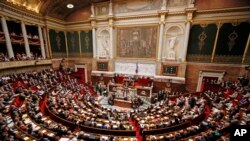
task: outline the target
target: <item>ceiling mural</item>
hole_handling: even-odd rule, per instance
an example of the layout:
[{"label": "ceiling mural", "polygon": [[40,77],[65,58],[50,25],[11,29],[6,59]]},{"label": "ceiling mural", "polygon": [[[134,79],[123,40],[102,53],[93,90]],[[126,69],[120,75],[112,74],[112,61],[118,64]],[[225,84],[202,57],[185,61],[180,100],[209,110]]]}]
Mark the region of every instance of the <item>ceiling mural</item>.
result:
[{"label": "ceiling mural", "polygon": [[[97,15],[106,15],[107,11],[107,4],[101,2],[113,1],[114,5],[113,4],[114,13],[116,14],[121,13],[125,13],[138,11],[155,10],[159,9],[162,5],[162,0],[0,0],[0,2],[11,6],[16,5],[15,7],[22,10],[25,9],[40,14],[44,16],[48,16],[59,19],[64,20],[72,13],[83,8],[90,7],[91,3],[101,3],[97,5],[97,12],[96,10]],[[168,8],[185,7],[190,1],[195,3],[197,9],[203,9],[224,8],[237,7],[250,6],[250,0],[210,0],[211,1],[205,0],[167,0],[167,4],[166,4]],[[73,8],[67,8],[68,3],[73,5]]]},{"label": "ceiling mural", "polygon": [[37,13],[39,13],[40,8],[42,4],[46,1],[48,0],[5,0],[8,2],[12,3],[12,4],[25,7],[27,10],[33,11]]},{"label": "ceiling mural", "polygon": [[[91,3],[96,3],[108,1],[110,0],[6,0],[4,1],[8,3],[6,4],[13,4],[19,6],[21,7],[19,8],[26,8],[26,9],[40,14],[46,16],[50,16],[56,18],[62,19],[64,20],[67,16],[73,12],[78,10],[81,8],[87,7],[90,6]],[[67,8],[68,3],[69,4],[73,4],[75,6],[72,8]]]}]

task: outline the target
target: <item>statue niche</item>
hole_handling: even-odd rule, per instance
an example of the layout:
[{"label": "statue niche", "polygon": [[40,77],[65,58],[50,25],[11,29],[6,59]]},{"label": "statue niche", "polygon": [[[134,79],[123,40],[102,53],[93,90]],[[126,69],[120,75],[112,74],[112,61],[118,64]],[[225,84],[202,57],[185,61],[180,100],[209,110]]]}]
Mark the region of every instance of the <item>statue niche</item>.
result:
[{"label": "statue niche", "polygon": [[103,58],[108,58],[110,54],[110,34],[108,30],[104,29],[105,30],[101,30],[98,35],[98,57]]},{"label": "statue niche", "polygon": [[176,37],[172,37],[171,39],[170,37],[169,43],[168,47],[169,46],[167,57],[167,60],[176,60],[176,56],[175,58],[176,54],[174,49],[175,47],[176,41]]},{"label": "statue niche", "polygon": [[163,54],[162,55],[163,59],[167,60],[176,61],[178,57],[178,55],[180,55],[181,54],[177,52],[179,51],[180,53],[180,44],[182,40],[183,31],[181,27],[182,26],[176,25],[171,25],[167,27],[165,33],[165,39],[163,51],[162,50]]}]

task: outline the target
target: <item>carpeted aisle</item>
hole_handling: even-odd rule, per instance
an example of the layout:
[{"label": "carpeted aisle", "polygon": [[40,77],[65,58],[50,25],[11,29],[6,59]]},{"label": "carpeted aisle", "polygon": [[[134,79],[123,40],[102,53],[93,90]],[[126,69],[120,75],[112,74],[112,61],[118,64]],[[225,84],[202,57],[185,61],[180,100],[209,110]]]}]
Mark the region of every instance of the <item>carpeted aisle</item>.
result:
[{"label": "carpeted aisle", "polygon": [[140,128],[135,122],[135,121],[130,118],[129,119],[130,123],[134,128],[135,132],[136,130],[136,135],[137,141],[143,141],[142,137],[140,133]]},{"label": "carpeted aisle", "polygon": [[206,118],[210,116],[211,112],[211,110],[209,106],[206,106],[205,109],[204,113],[206,114]]},{"label": "carpeted aisle", "polygon": [[45,97],[44,100],[41,105],[40,108],[41,113],[45,114],[45,105],[47,101],[47,97]]}]

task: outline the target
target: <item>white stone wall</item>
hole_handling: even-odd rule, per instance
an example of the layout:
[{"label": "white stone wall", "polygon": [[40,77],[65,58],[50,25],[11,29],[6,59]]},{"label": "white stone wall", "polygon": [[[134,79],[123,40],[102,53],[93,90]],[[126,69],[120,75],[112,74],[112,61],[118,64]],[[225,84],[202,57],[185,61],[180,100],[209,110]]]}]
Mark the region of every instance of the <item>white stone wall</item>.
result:
[{"label": "white stone wall", "polygon": [[155,76],[156,74],[156,64],[154,63],[146,63],[130,62],[121,62],[117,61],[116,63],[115,61],[115,73],[123,74],[127,74],[136,75],[136,67],[138,71],[138,73],[137,74],[145,76]]}]

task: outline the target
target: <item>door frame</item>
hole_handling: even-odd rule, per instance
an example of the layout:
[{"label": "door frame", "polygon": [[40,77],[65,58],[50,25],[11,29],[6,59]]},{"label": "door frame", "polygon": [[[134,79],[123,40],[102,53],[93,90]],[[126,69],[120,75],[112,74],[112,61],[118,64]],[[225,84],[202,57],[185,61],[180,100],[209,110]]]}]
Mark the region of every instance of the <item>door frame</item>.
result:
[{"label": "door frame", "polygon": [[87,75],[87,65],[85,64],[76,64],[74,65],[75,67],[75,72],[77,72],[77,69],[80,68],[84,69],[85,81],[86,84],[88,82]]},{"label": "door frame", "polygon": [[225,74],[225,71],[223,70],[219,71],[215,70],[200,70],[197,84],[196,92],[200,92],[201,88],[201,84],[202,84],[203,77],[218,77],[218,81],[222,82],[223,78]]}]

